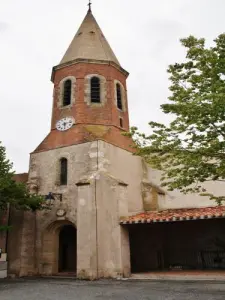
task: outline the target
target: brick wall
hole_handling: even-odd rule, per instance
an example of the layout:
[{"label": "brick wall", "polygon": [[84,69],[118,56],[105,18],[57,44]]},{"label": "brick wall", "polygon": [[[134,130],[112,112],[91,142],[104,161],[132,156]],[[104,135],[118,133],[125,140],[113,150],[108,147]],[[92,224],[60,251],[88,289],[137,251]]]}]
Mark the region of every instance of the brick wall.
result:
[{"label": "brick wall", "polygon": [[[55,127],[55,123],[64,113],[65,109],[59,109],[57,104],[59,96],[60,91],[59,89],[60,83],[65,77],[72,76],[76,77],[75,98],[75,104],[70,110],[70,114],[74,115],[77,123],[96,124],[119,125],[117,118],[121,115],[124,119],[124,127],[127,131],[129,126],[128,111],[128,106],[126,100],[126,107],[124,112],[120,112],[117,108],[114,100],[115,96],[114,80],[118,80],[123,85],[126,91],[126,76],[116,68],[110,65],[100,64],[95,64],[81,63],[73,65],[64,67],[64,68],[57,70],[55,74],[54,85],[54,100],[52,122],[52,129],[56,128]],[[104,77],[106,80],[106,105],[103,107],[89,106],[84,102],[85,94],[85,78],[91,74],[97,74]]]},{"label": "brick wall", "polygon": [[50,133],[38,147],[35,151],[36,152],[44,151],[63,147],[89,142],[96,140],[102,140],[126,150],[131,152],[134,150],[131,148],[132,142],[130,138],[122,135],[122,131],[114,126],[98,125],[94,125],[78,124],[66,132],[62,132],[55,130],[51,131]]},{"label": "brick wall", "polygon": [[[129,119],[126,86],[126,79],[127,75],[112,65],[92,63],[78,63],[73,65],[72,65],[56,70],[54,78],[54,90],[51,132],[38,147],[35,151],[42,151],[81,143],[98,139],[104,140],[112,144],[127,150],[132,151],[130,145],[132,144],[131,139],[122,135],[123,132],[129,130]],[[106,98],[99,106],[95,104],[91,105],[86,102],[85,99],[87,97],[85,87],[86,77],[91,74],[97,74],[103,77],[106,81],[104,94]],[[61,94],[62,80],[68,77],[76,78],[75,83],[73,85],[75,100],[69,107],[59,107],[59,99]],[[66,116],[70,116],[74,117],[76,125],[66,132],[58,132],[55,127],[57,121]],[[124,107],[123,111],[118,109],[116,103],[116,91],[115,86],[116,82],[120,82],[122,84],[124,91]],[[120,127],[120,118],[123,118],[123,128]]]}]

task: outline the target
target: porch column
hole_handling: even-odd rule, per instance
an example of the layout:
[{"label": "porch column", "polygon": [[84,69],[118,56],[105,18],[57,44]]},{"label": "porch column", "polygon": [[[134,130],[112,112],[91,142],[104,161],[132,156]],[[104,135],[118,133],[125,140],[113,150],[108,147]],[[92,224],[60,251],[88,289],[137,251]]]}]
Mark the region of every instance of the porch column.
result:
[{"label": "porch column", "polygon": [[99,172],[98,180],[96,182],[97,212],[97,238],[98,260],[98,276],[101,278],[106,278],[129,277],[130,273],[130,260],[129,237],[128,230],[120,225],[120,218],[128,216],[127,184],[102,171],[103,172]]},{"label": "porch column", "polygon": [[95,279],[98,277],[97,272],[97,246],[96,223],[96,209],[95,182],[95,178],[88,180],[82,180],[77,183],[78,191],[77,214],[77,277],[80,279]]}]

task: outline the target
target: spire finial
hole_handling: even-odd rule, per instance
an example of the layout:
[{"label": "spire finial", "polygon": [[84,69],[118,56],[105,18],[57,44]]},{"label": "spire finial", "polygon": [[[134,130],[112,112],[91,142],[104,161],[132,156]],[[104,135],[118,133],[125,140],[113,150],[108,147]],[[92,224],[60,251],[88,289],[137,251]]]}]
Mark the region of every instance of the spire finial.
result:
[{"label": "spire finial", "polygon": [[89,8],[88,12],[91,12],[91,7],[92,3],[91,0],[89,0],[88,7],[89,5]]}]

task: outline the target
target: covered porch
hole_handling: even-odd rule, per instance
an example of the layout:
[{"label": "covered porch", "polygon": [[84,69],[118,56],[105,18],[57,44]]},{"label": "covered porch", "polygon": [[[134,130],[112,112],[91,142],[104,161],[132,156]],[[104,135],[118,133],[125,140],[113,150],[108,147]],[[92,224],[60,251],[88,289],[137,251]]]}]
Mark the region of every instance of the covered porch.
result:
[{"label": "covered porch", "polygon": [[159,212],[151,212],[135,215],[121,221],[121,225],[126,226],[129,232],[131,263],[131,270],[132,274],[155,274],[154,277],[165,277],[165,272],[185,274],[189,276],[187,272],[193,276],[193,270],[197,276],[198,271],[211,272],[219,271],[223,273],[225,270],[225,207],[219,207],[188,209],[170,210]]}]

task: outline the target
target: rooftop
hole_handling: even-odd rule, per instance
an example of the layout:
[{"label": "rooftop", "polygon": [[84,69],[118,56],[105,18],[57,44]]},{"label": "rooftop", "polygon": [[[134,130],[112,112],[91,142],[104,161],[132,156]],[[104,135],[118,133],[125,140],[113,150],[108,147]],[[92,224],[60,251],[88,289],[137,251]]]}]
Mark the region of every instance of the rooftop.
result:
[{"label": "rooftop", "polygon": [[18,183],[26,183],[28,180],[28,173],[23,173],[19,174],[15,174],[13,177],[14,180]]},{"label": "rooftop", "polygon": [[219,218],[225,218],[225,206],[218,206],[214,207],[195,208],[185,209],[175,209],[160,211],[145,212],[141,213],[121,219],[120,224],[131,224],[146,223],[169,222],[181,221],[192,220],[208,219]]},{"label": "rooftop", "polygon": [[92,13],[91,9],[89,9],[80,27],[74,37],[70,45],[62,59],[60,63],[61,64],[67,63],[78,59],[100,60],[113,62],[120,66],[120,64],[109,44],[104,35],[95,18]]}]

